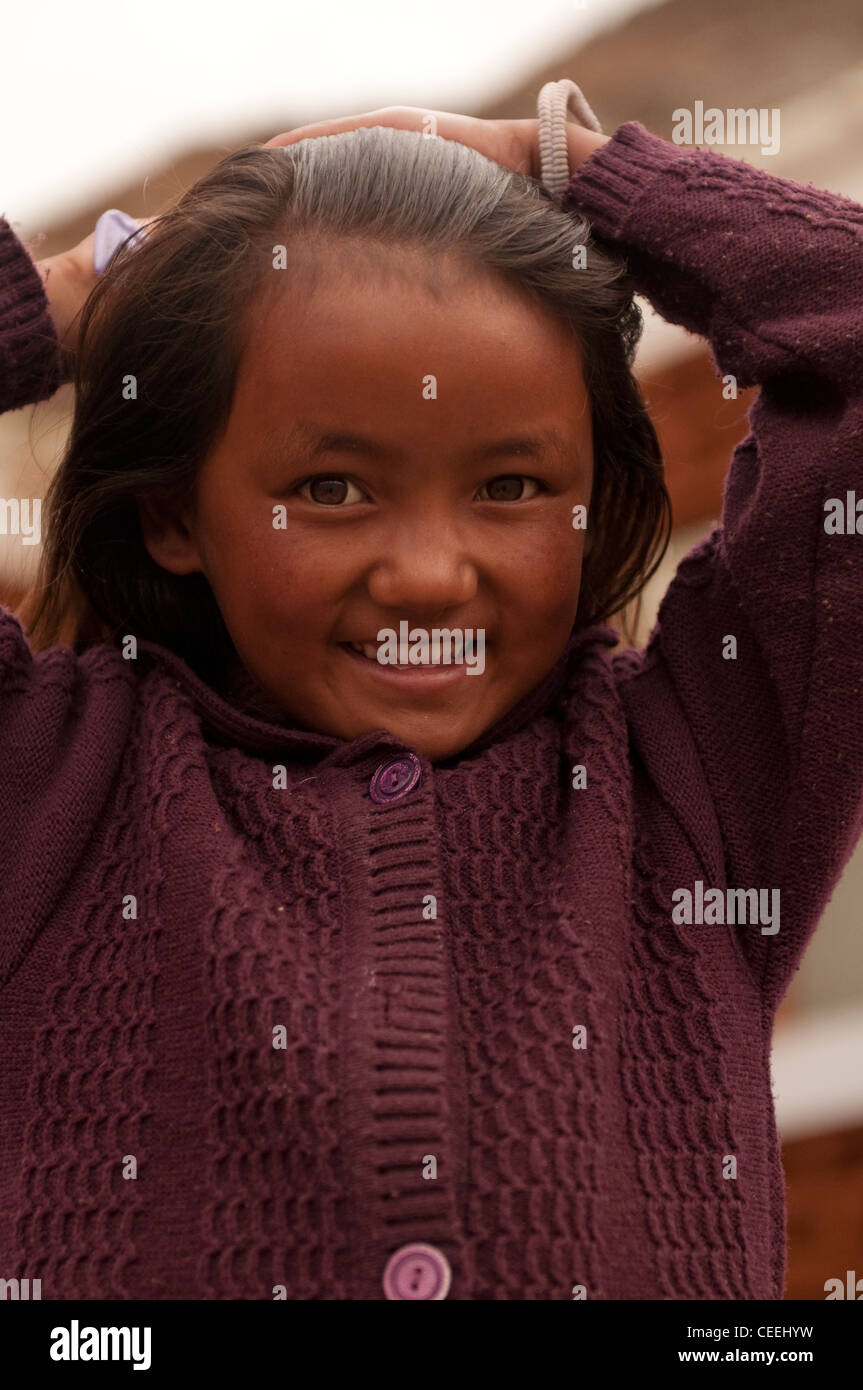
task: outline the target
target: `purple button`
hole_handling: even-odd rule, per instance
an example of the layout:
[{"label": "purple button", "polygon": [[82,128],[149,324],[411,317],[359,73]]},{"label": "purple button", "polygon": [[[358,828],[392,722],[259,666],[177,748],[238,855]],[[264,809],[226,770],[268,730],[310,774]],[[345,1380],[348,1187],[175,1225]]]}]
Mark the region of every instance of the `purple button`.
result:
[{"label": "purple button", "polygon": [[377,804],[387,804],[398,800],[405,796],[419,783],[421,775],[421,761],[414,753],[406,753],[400,757],[381,764],[377,769],[370,782],[370,797]]},{"label": "purple button", "polygon": [[430,1244],[416,1243],[403,1246],[391,1256],[385,1268],[382,1282],[386,1298],[392,1300],[443,1300],[447,1295],[451,1282],[451,1271],[448,1261],[440,1250]]}]

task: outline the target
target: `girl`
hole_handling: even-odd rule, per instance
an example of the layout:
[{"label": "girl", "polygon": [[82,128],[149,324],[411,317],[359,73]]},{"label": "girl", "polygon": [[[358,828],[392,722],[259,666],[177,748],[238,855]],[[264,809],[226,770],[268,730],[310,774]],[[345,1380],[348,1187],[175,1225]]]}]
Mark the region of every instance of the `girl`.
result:
[{"label": "girl", "polygon": [[[486,122],[436,112],[438,140],[422,134],[426,111],[391,108],[287,134],[224,158],[91,287],[79,253],[36,269],[6,223],[1,226],[3,409],[46,398],[70,368],[77,394],[70,440],[51,492],[41,585],[21,619],[2,613],[0,968],[2,1271],[41,1280],[43,1298],[290,1299],[745,1299],[781,1297],[785,1271],[783,1179],[770,1091],[773,1016],[861,829],[860,455],[863,438],[863,209],[711,152],[677,148],[630,121],[608,138],[571,123],[565,132],[572,176],[560,206],[540,187],[536,121]],[[638,593],[664,548],[668,513],[657,444],[630,370],[640,326],[633,291],[711,343],[719,373],[762,388],[727,478],[721,525],[680,564],[646,651],[621,647],[609,620]],[[430,632],[484,633],[484,669],[428,664]],[[378,661],[386,633],[405,624],[417,660]]]}]

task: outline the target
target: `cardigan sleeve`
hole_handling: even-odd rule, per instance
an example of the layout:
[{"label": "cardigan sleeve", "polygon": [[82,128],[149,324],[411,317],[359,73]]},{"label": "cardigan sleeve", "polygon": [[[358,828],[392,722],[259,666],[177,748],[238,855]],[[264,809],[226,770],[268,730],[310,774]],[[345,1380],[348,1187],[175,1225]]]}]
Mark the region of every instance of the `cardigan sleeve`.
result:
[{"label": "cardigan sleeve", "polygon": [[42,279],[26,248],[4,218],[0,217],[0,413],[47,399],[68,379]]},{"label": "cardigan sleeve", "polygon": [[769,1008],[777,1006],[863,828],[863,245],[863,208],[845,197],[790,181],[714,152],[681,149],[629,121],[579,168],[563,201],[588,217],[594,236],[626,258],[635,286],[664,318],[708,339],[718,373],[761,388],[747,420],[751,431],[732,453],[718,528],[682,561],[660,608],[658,622],[633,677],[656,668],[684,714],[720,828],[728,887],[780,890],[780,924],[773,934],[738,928],[740,940]]},{"label": "cardigan sleeve", "polygon": [[19,619],[0,604],[0,989],[8,981],[58,900],[93,835],[121,759],[131,725],[134,691],[132,665],[106,644],[80,654],[59,645],[33,655]]}]

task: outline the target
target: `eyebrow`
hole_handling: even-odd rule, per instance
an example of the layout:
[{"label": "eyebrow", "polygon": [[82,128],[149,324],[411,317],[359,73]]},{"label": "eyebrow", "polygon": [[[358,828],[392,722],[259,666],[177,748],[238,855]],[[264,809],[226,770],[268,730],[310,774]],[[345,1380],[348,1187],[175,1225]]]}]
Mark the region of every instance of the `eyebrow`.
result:
[{"label": "eyebrow", "polygon": [[[365,435],[345,430],[325,430],[309,424],[301,424],[288,431],[272,431],[265,437],[264,452],[290,453],[298,449],[307,457],[314,458],[331,453],[348,453],[386,462],[398,462],[401,452]],[[540,459],[549,452],[562,460],[574,453],[578,457],[578,449],[552,428],[527,434],[509,436],[480,445],[472,451],[472,458],[479,462],[515,455]]]}]

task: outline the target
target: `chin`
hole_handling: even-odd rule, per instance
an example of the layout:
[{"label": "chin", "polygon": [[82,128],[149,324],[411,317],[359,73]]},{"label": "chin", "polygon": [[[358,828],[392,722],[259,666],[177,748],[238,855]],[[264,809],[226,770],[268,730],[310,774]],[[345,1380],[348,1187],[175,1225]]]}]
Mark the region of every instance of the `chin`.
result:
[{"label": "chin", "polygon": [[432,761],[442,761],[460,752],[481,734],[482,729],[468,730],[463,733],[455,732],[451,726],[442,728],[438,731],[427,728],[420,728],[397,719],[389,720],[383,712],[379,717],[346,726],[340,723],[330,725],[322,731],[351,742],[382,729],[404,744],[406,748]]},{"label": "chin", "polygon": [[395,736],[403,741],[406,746],[432,762],[443,761],[460,753],[475,739],[479,737],[482,729],[472,730],[462,733],[454,733],[452,729],[445,729],[439,733],[417,732],[414,736],[408,731],[391,730]]}]

